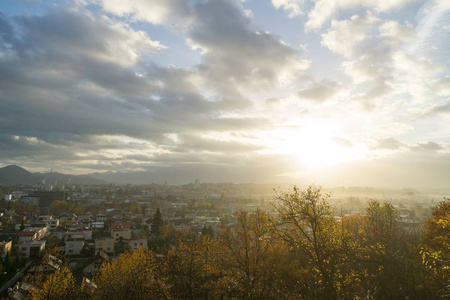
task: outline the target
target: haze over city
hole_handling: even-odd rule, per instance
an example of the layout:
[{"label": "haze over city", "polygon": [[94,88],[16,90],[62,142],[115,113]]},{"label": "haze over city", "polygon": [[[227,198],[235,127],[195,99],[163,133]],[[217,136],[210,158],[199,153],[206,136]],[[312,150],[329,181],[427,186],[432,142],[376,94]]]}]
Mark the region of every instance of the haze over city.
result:
[{"label": "haze over city", "polygon": [[440,188],[449,186],[450,171],[450,1],[392,0],[388,1],[356,0],[212,0],[206,1],[166,0],[81,0],[65,1],[39,0],[33,1],[3,0],[0,5],[0,167],[15,164],[33,172],[55,171],[70,174],[85,174],[97,172],[140,172],[174,183],[184,183],[198,178],[203,182],[294,182],[326,185]]}]

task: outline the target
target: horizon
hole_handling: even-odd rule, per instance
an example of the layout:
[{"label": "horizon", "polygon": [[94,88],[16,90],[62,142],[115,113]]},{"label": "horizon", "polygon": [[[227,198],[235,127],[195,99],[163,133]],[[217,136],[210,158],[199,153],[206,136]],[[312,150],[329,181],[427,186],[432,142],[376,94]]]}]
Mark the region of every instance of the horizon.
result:
[{"label": "horizon", "polygon": [[[305,188],[309,186],[314,186],[322,188],[324,190],[359,189],[367,189],[372,191],[364,191],[367,192],[379,192],[412,191],[421,194],[437,193],[441,195],[445,195],[450,191],[449,187],[436,187],[432,188],[426,187],[398,186],[335,186],[331,185],[327,186],[316,183],[301,181],[291,178],[284,181],[281,180],[276,182],[258,182],[244,181],[240,182],[228,181],[205,181],[198,178],[193,178],[193,180],[179,180],[175,182],[170,182],[161,178],[157,181],[152,181],[146,182],[145,177],[142,177],[142,172],[136,172],[142,178],[140,182],[136,182],[132,180],[128,182],[123,181],[123,178],[116,178],[116,181],[100,176],[108,174],[129,175],[135,173],[135,172],[129,172],[109,171],[92,173],[80,174],[61,173],[57,170],[53,170],[50,172],[32,172],[18,165],[9,165],[5,166],[0,166],[0,170],[7,167],[17,167],[33,174],[45,175],[56,174],[67,176],[86,176],[94,180],[99,180],[104,182],[102,183],[85,183],[88,185],[92,184],[95,185],[126,185],[130,184],[140,186],[153,185],[182,186],[192,184],[198,180],[200,184],[222,184],[245,185],[257,185],[262,186],[273,185],[272,189],[275,190],[282,188],[288,188],[288,190],[295,186],[301,188]],[[60,183],[60,185],[66,185],[67,183]],[[7,184],[11,186],[15,184]],[[0,187],[2,184],[0,181]]]},{"label": "horizon", "polygon": [[31,172],[42,172],[52,169],[64,174],[75,175],[110,172],[128,173],[145,172],[162,181],[177,182],[191,178],[214,182],[280,183],[287,180],[307,185],[393,188],[448,189],[450,180],[450,109],[450,12],[450,2],[443,0],[342,1],[330,0],[174,0],[170,1],[148,0],[118,1],[96,0],[43,0],[38,2],[5,0],[0,8],[0,156],[3,165],[18,165]]}]

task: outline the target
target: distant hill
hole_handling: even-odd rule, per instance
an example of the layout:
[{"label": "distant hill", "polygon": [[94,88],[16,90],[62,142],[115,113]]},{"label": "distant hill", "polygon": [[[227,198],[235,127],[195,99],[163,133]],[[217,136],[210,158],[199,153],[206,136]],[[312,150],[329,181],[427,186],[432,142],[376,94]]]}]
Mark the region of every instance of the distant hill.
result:
[{"label": "distant hill", "polygon": [[87,176],[88,175],[70,175],[58,173],[32,173],[16,165],[10,165],[0,169],[0,184],[4,185],[15,184],[37,184],[45,182],[49,184],[56,184],[54,183],[63,184],[100,184],[107,183],[105,181]]},{"label": "distant hill", "polygon": [[48,184],[99,184],[103,184],[107,183],[106,181],[90,177],[91,176],[83,175],[72,175],[53,172],[51,173],[33,173],[42,176]]},{"label": "distant hill", "polygon": [[0,184],[34,184],[41,183],[44,178],[40,175],[31,173],[24,169],[16,165],[10,165],[0,169]]}]

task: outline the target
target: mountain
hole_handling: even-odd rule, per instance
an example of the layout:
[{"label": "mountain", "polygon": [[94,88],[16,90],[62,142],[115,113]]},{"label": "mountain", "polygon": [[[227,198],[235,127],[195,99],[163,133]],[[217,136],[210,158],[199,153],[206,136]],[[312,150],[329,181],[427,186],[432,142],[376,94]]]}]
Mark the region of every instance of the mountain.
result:
[{"label": "mountain", "polygon": [[9,165],[0,169],[0,185],[17,184],[38,184],[44,182],[48,184],[92,184],[104,184],[108,182],[100,179],[92,178],[86,175],[70,175],[58,173],[32,173],[16,165]]},{"label": "mountain", "polygon": [[45,178],[45,182],[48,184],[104,184],[108,183],[106,181],[90,177],[86,175],[72,175],[53,172],[51,173],[33,173],[39,175]]},{"label": "mountain", "polygon": [[40,175],[31,173],[24,169],[16,165],[10,165],[0,169],[0,184],[34,184],[41,183],[44,178]]}]

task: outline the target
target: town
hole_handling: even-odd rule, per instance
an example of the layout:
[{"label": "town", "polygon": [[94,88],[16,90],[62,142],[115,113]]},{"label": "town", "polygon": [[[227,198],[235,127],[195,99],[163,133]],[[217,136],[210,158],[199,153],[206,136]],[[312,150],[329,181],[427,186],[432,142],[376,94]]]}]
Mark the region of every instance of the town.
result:
[{"label": "town", "polygon": [[[96,275],[103,263],[116,259],[117,255],[126,252],[134,252],[140,247],[148,248],[161,255],[169,245],[174,243],[178,231],[186,231],[195,232],[198,236],[215,234],[224,226],[229,226],[235,223],[236,213],[240,211],[251,213],[260,210],[270,215],[277,214],[273,206],[278,189],[266,184],[201,183],[197,178],[193,183],[177,186],[164,184],[136,185],[83,185],[53,184],[11,185],[1,186],[0,216],[1,220],[0,250],[3,260],[1,277],[2,281],[1,293],[26,294],[28,285],[19,281],[28,273],[33,274],[39,266],[40,260],[49,249],[65,256],[65,263],[77,276],[81,276],[88,281]],[[393,190],[387,192],[398,213],[398,221],[404,229],[412,234],[418,233],[419,227],[423,220],[431,215],[431,210],[437,203],[438,196],[425,195],[411,190]],[[381,196],[386,198],[386,192],[372,188],[337,188],[330,191],[332,195],[330,201],[333,206],[336,220],[341,221],[343,217],[363,215],[369,200]],[[278,190],[287,190],[289,185],[279,186]]]}]

